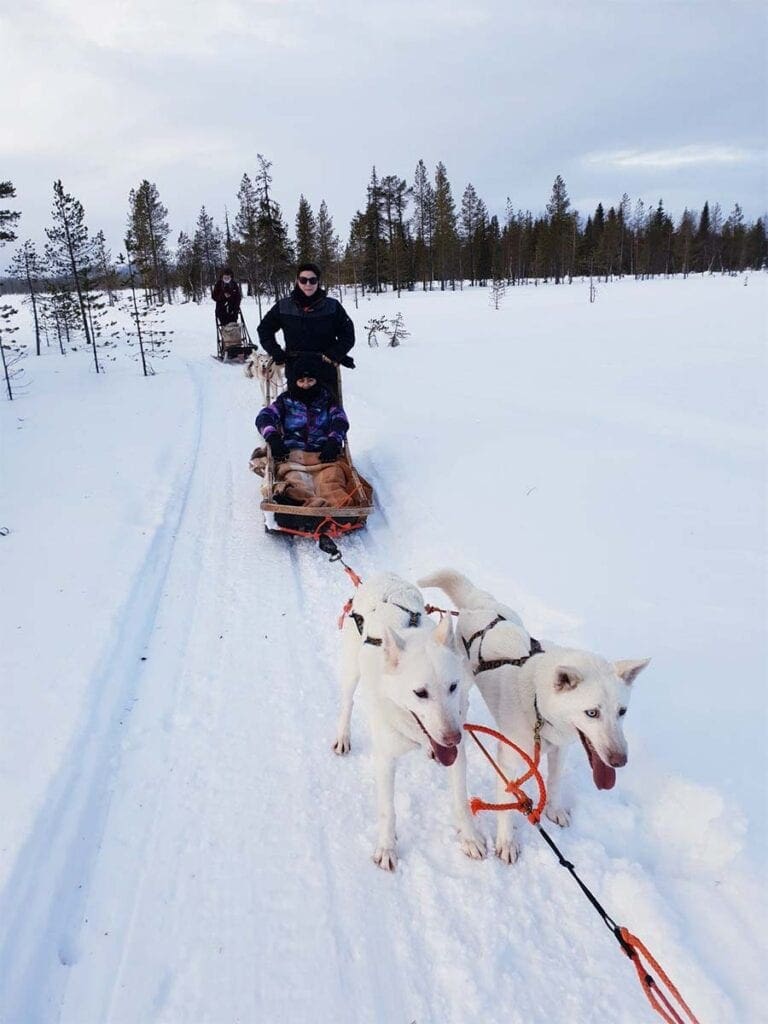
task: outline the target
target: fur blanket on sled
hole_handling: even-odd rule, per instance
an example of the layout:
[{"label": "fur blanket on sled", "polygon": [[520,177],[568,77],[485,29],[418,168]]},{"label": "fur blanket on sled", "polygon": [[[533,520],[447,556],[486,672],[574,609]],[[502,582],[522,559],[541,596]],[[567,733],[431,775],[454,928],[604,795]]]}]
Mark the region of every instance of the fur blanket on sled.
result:
[{"label": "fur blanket on sled", "polygon": [[[286,461],[275,464],[275,486],[271,498],[289,504],[316,508],[321,507],[343,508],[354,504],[355,484],[348,466],[345,462],[322,463],[318,453],[293,450]],[[252,454],[249,465],[253,472],[261,476],[266,475],[267,454],[265,448],[257,448]],[[261,489],[264,498],[269,498],[266,482]]]}]

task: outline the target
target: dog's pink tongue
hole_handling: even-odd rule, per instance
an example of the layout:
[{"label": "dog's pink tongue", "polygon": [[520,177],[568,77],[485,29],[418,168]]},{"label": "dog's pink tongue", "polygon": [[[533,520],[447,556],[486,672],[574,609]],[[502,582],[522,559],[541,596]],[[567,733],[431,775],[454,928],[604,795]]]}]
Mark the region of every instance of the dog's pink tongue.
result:
[{"label": "dog's pink tongue", "polygon": [[439,744],[429,736],[431,745],[437,760],[444,766],[451,766],[456,760],[458,753],[458,746],[445,747]]},{"label": "dog's pink tongue", "polygon": [[615,769],[605,764],[593,750],[591,760],[591,765],[595,784],[598,789],[603,790],[611,789],[615,785],[616,779],[616,774]]}]

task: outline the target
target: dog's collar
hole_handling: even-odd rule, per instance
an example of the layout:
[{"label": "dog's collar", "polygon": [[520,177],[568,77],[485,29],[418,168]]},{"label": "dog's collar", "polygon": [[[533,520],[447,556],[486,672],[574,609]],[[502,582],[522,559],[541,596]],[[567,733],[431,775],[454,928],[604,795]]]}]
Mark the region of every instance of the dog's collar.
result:
[{"label": "dog's collar", "polygon": [[544,726],[547,725],[553,726],[553,724],[542,716],[538,706],[537,696],[534,694],[534,710],[535,714],[534,735],[535,742],[539,742],[541,737],[541,731]]}]

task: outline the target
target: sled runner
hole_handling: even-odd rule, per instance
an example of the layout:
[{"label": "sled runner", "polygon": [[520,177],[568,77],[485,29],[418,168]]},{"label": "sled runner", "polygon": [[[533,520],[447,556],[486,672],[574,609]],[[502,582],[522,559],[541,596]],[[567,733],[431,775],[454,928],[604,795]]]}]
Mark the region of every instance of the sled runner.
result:
[{"label": "sled runner", "polygon": [[251,353],[253,346],[242,311],[239,311],[239,320],[233,323],[222,325],[216,316],[217,346],[217,353],[215,358],[222,362],[238,361],[243,362]]},{"label": "sled runner", "polygon": [[[367,518],[374,510],[373,488],[355,469],[347,443],[335,463],[321,463],[317,454],[303,451],[293,452],[289,459],[276,464],[268,446],[254,450],[250,465],[253,471],[264,477],[260,507],[265,514],[265,529],[269,532],[282,532],[316,539],[323,534],[336,538],[366,525]],[[277,397],[278,389],[269,378],[266,382],[266,399],[267,405]],[[302,504],[298,503],[296,497],[305,487],[315,493]],[[341,402],[341,374],[337,368],[337,391]]]}]

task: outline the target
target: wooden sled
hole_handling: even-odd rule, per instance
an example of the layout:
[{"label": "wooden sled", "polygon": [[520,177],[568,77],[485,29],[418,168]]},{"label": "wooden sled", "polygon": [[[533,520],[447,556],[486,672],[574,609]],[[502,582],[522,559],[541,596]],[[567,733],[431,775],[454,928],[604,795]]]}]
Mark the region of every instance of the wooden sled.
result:
[{"label": "wooden sled", "polygon": [[239,321],[232,324],[222,325],[216,316],[217,351],[214,357],[221,362],[244,362],[251,353],[254,347],[249,334],[248,329],[241,310],[239,310]]},{"label": "wooden sled", "polygon": [[[265,514],[265,528],[267,532],[284,533],[307,537],[317,540],[322,534],[337,538],[365,526],[368,516],[374,512],[374,494],[372,486],[355,470],[348,443],[344,448],[337,461],[344,465],[346,475],[351,484],[348,496],[350,503],[340,507],[324,506],[310,506],[287,504],[284,496],[275,494],[276,484],[275,462],[267,445],[265,454],[266,464],[264,476],[265,484],[263,489],[266,494],[259,507]],[[271,403],[279,392],[268,379],[266,402]],[[337,392],[342,403],[341,374],[337,367]]]}]

